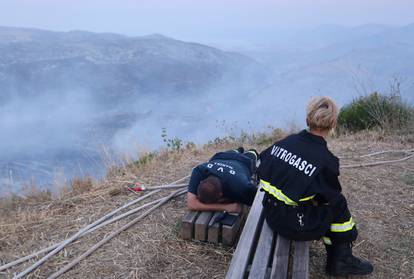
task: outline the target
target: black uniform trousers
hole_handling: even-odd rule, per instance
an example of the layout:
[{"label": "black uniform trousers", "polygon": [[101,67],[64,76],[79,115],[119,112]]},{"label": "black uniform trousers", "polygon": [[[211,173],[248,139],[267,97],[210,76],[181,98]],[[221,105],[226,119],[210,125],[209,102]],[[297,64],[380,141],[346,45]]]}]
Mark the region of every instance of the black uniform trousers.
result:
[{"label": "black uniform trousers", "polygon": [[333,220],[331,224],[330,230],[326,234],[326,235],[323,239],[324,243],[328,245],[338,243],[351,242],[356,240],[358,234],[357,231],[356,226],[353,220],[347,204],[346,199],[341,193],[338,198],[334,203],[329,203],[332,210]]},{"label": "black uniform trousers", "polygon": [[257,171],[257,167],[258,155],[256,151],[252,149],[249,149],[249,150],[241,152],[238,150],[229,150],[225,152],[234,152],[242,154],[246,157],[250,159],[251,161],[250,169],[253,176]]}]

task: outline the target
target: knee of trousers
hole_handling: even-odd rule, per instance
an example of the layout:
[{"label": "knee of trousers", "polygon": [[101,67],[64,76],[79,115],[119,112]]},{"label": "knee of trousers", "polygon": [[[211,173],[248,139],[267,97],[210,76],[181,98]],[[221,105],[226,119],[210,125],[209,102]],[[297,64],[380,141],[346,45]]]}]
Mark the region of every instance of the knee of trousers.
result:
[{"label": "knee of trousers", "polygon": [[331,244],[347,242],[351,242],[355,241],[358,235],[358,232],[356,227],[355,226],[350,230],[342,232],[332,232],[331,230],[326,233],[325,237],[329,238],[329,240],[333,243]]},{"label": "knee of trousers", "polygon": [[330,204],[332,210],[333,218],[334,219],[333,222],[344,221],[348,220],[351,216],[347,203],[347,201],[343,195],[341,195],[339,199],[333,204]]}]

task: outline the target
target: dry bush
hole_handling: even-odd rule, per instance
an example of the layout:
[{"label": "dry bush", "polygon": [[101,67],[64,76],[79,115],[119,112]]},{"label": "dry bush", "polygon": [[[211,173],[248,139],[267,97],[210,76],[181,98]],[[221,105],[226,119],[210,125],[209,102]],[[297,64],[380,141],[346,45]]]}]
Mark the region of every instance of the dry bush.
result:
[{"label": "dry bush", "polygon": [[89,192],[93,187],[93,181],[92,177],[87,176],[82,178],[77,177],[72,179],[71,183],[71,187],[74,193],[78,194],[79,193]]}]

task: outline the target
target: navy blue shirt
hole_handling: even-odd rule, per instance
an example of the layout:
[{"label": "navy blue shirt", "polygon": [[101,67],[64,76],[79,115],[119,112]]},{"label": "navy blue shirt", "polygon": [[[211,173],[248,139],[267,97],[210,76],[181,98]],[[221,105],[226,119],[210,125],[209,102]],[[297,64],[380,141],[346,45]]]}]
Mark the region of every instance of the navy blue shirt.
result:
[{"label": "navy blue shirt", "polygon": [[188,192],[198,195],[197,194],[199,183],[210,175],[216,176],[221,180],[223,187],[223,196],[235,202],[251,205],[253,202],[257,189],[251,178],[254,167],[254,162],[248,157],[234,151],[228,151],[226,152],[221,152],[216,154],[206,163],[204,163],[194,168],[189,183]]}]

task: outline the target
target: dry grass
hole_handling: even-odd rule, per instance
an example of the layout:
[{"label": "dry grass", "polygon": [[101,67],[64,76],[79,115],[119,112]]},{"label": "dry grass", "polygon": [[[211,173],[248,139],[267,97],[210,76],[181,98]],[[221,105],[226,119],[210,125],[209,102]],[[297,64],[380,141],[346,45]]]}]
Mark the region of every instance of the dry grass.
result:
[{"label": "dry grass", "polygon": [[[136,194],[122,190],[126,185],[126,181],[139,181],[147,185],[156,185],[173,181],[189,174],[192,167],[206,160],[216,151],[236,147],[230,143],[222,143],[199,149],[188,149],[178,153],[163,152],[140,163],[128,164],[121,168],[112,169],[106,180],[101,183],[90,183],[88,187],[78,186],[81,190],[64,194],[60,199],[45,197],[38,200],[15,198],[0,202],[0,262],[5,263],[64,239],[82,227],[130,200],[136,198]],[[185,211],[185,198],[179,196],[141,222],[112,240],[63,276],[63,278],[223,278],[234,249],[181,240],[179,236],[180,220]],[[365,278],[414,278],[414,186],[411,182],[414,175],[414,158],[398,164],[342,170],[341,179],[344,192],[348,199],[353,214],[358,224],[360,235],[355,245],[355,253],[371,260],[375,267],[374,274]],[[341,163],[360,162],[376,159],[392,159],[398,155],[386,154],[371,158],[359,158],[355,156],[382,150],[414,148],[414,135],[396,136],[387,136],[376,133],[362,133],[333,139],[330,143],[330,147],[337,155],[345,157]],[[76,256],[85,251],[109,232],[135,217],[131,217],[97,231],[79,240],[65,249],[28,277],[31,278],[43,278],[57,270]],[[322,243],[316,242],[311,245],[311,278],[327,278],[324,274],[324,252]],[[11,278],[14,272],[22,271],[30,263],[26,263],[1,273],[0,277]],[[253,146],[260,150],[265,146]],[[167,195],[166,191],[157,196]]]}]

